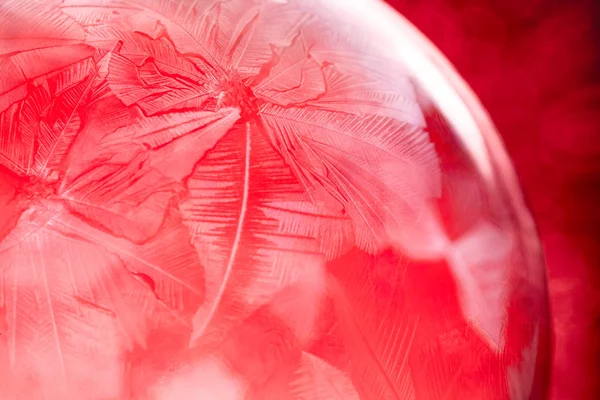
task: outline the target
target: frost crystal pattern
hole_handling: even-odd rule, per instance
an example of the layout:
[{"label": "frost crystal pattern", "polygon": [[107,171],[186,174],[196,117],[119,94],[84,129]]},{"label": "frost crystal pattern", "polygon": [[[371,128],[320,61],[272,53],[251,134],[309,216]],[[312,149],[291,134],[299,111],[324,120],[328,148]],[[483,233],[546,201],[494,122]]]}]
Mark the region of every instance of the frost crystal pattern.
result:
[{"label": "frost crystal pattern", "polygon": [[343,12],[351,3],[290,0],[3,0],[0,11],[0,399],[81,400],[135,399],[270,400],[351,400],[528,399],[536,393],[536,361],[546,335],[543,274],[528,216],[493,157],[500,150],[488,145],[492,174],[483,174],[467,148],[410,69],[386,52],[377,36]]}]

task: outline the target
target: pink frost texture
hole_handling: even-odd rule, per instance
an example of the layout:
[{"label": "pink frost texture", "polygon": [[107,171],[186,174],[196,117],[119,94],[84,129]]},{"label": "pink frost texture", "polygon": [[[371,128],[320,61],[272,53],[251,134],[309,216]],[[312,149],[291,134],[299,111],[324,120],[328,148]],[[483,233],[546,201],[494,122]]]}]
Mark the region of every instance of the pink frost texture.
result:
[{"label": "pink frost texture", "polygon": [[485,182],[452,131],[402,64],[389,58],[365,28],[342,17],[339,10],[315,0],[5,0],[0,3],[0,400],[347,400],[530,399],[536,392],[538,351],[545,351],[544,288],[538,284],[542,265],[505,188]]}]

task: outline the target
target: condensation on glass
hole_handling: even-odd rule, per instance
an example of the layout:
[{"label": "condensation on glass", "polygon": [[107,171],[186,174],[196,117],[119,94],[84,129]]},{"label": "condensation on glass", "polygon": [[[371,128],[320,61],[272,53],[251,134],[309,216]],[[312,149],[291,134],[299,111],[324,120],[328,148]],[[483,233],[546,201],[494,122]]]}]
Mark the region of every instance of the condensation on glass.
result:
[{"label": "condensation on glass", "polygon": [[322,400],[536,399],[545,397],[548,353],[548,317],[544,269],[536,232],[497,134],[480,105],[436,50],[409,24],[379,1],[253,0],[4,0],[0,7],[0,399],[87,400],[131,399]]}]

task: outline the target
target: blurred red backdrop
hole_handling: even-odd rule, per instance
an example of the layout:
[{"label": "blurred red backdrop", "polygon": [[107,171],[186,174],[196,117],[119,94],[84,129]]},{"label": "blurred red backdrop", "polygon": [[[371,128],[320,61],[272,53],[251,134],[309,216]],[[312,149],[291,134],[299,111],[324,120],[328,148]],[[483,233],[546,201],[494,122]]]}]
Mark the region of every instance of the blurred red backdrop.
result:
[{"label": "blurred red backdrop", "polygon": [[421,30],[445,54],[476,93],[497,125],[515,165],[532,211],[537,221],[547,260],[554,329],[554,364],[552,370],[552,400],[588,400],[600,398],[600,215],[600,43],[600,3],[583,0],[390,0],[388,1]]}]

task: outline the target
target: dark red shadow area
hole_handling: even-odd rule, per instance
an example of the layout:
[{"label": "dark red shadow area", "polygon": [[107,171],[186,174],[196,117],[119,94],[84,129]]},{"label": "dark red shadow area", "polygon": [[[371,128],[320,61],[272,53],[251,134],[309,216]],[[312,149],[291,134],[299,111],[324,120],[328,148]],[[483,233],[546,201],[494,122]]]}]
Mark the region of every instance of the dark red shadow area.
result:
[{"label": "dark red shadow area", "polygon": [[555,339],[555,348],[552,381],[552,398],[558,400],[580,400],[595,399],[600,396],[600,303],[600,214],[598,206],[600,199],[600,71],[598,42],[599,8],[593,1],[581,0],[434,0],[416,1],[388,0],[426,35],[445,54],[476,93],[496,124],[515,165],[538,225],[547,260]]}]

